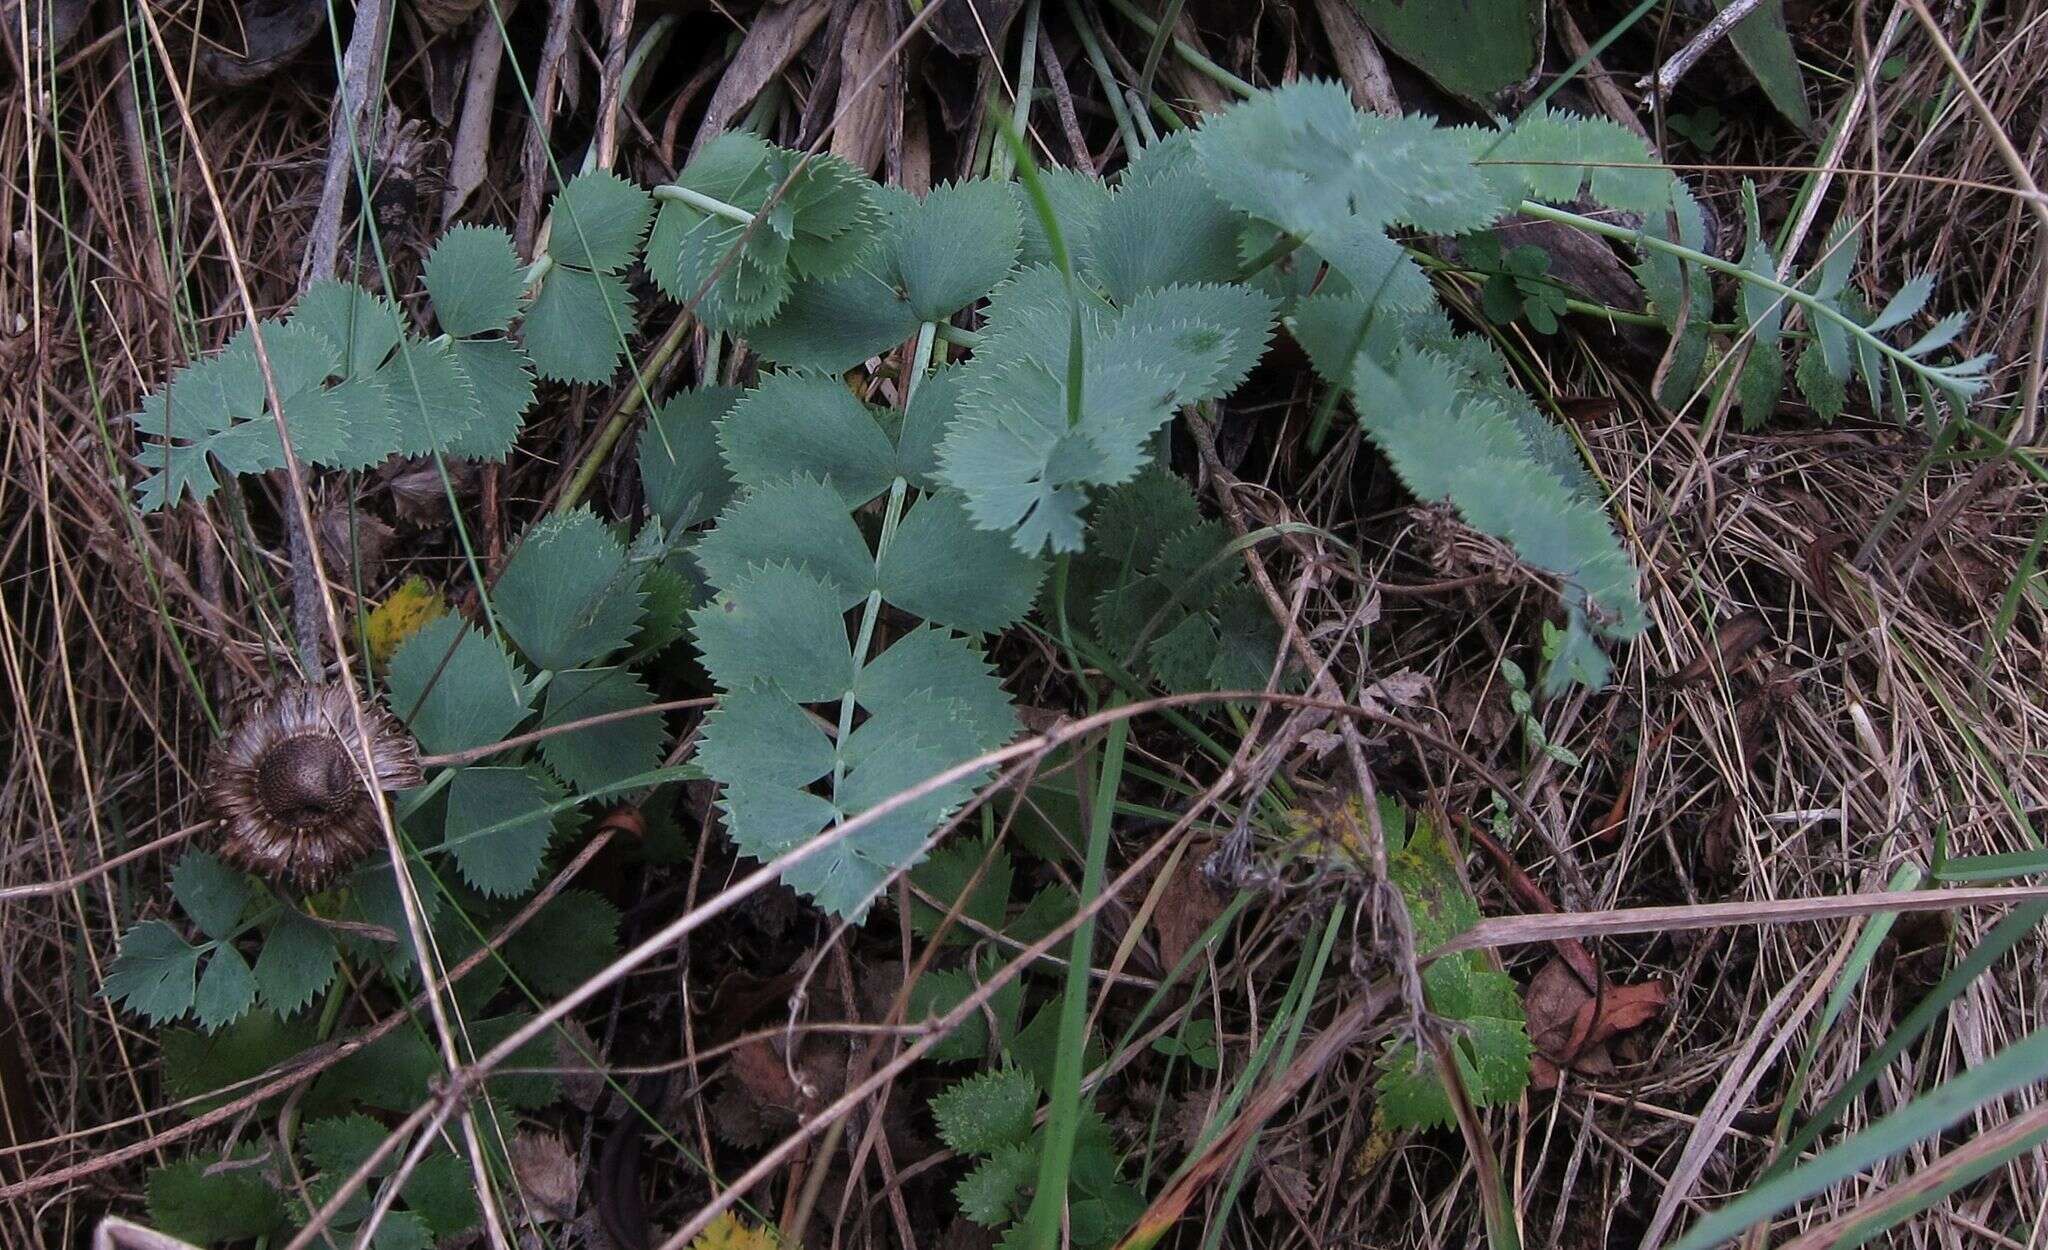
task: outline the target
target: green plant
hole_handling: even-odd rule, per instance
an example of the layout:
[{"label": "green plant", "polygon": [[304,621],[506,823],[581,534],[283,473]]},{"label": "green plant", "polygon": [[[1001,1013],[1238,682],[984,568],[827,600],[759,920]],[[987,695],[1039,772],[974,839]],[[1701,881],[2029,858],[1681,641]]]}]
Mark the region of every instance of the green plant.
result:
[{"label": "green plant", "polygon": [[[1044,1092],[1035,1078],[1020,1068],[1004,1065],[957,1082],[933,1099],[931,1106],[940,1136],[955,1152],[974,1160],[974,1168],[953,1190],[963,1215],[992,1230],[1004,1228],[1024,1214],[1039,1176],[1045,1129],[1032,1126]],[[1107,1123],[1091,1109],[1082,1112],[1073,1147],[1072,1185],[1065,1208],[1072,1245],[1090,1248],[1112,1245],[1144,1209],[1141,1197],[1119,1176],[1122,1164]]]},{"label": "green plant", "polygon": [[[574,505],[533,523],[480,603],[480,621],[432,620],[391,655],[382,693],[436,766],[397,806],[407,860],[361,870],[335,890],[293,903],[195,852],[173,891],[200,940],[161,919],[130,928],[105,992],[160,1024],[193,1015],[193,1088],[273,1047],[327,1039],[341,964],[417,978],[405,929],[393,867],[415,877],[435,940],[464,946],[540,881],[550,853],[591,801],[700,777],[716,782],[727,835],[756,860],[808,850],[783,876],[830,913],[859,918],[896,874],[918,865],[935,898],[967,880],[927,846],[989,774],[968,764],[1014,737],[1019,716],[983,644],[1030,617],[1069,654],[1099,656],[1118,678],[1191,693],[1286,682],[1276,625],[1241,573],[1242,539],[1208,519],[1167,465],[1175,414],[1237,393],[1284,329],[1328,387],[1309,441],[1318,446],[1341,403],[1418,499],[1445,503],[1557,586],[1563,623],[1546,633],[1544,689],[1606,681],[1609,646],[1645,628],[1634,569],[1573,440],[1535,407],[1486,339],[1458,331],[1402,236],[1479,236],[1516,212],[1628,242],[1653,311],[1681,334],[1668,378],[1691,388],[1705,366],[1715,273],[1734,278],[1747,350],[1736,397],[1758,421],[1783,390],[1787,309],[1798,308],[1812,331],[1794,380],[1817,411],[1832,416],[1860,377],[1873,407],[1968,400],[1988,362],[1935,360],[1963,326],[1956,313],[1901,348],[1887,338],[1921,313],[1933,284],[1918,278],[1872,315],[1851,286],[1854,238],[1837,235],[1812,274],[1782,283],[1748,191],[1748,244],[1739,263],[1708,255],[1698,205],[1633,135],[1611,124],[1538,110],[1499,130],[1362,114],[1334,83],[1302,82],[1267,92],[1138,152],[1115,182],[1023,165],[1024,183],[966,181],[918,197],[875,185],[843,163],[728,134],[651,192],[599,171],[568,180],[552,202],[544,252],[523,263],[502,230],[462,226],[441,239],[422,272],[423,304],[331,282],[178,373],[136,413],[139,505],[166,508],[285,464],[279,421],[306,464],[345,472],[402,456],[502,460],[516,444],[535,381],[610,382],[639,322],[626,280],[636,264],[718,336],[743,336],[765,367],[748,390],[704,385],[653,403],[644,388],[677,335],[628,380],[647,419],[634,455],[650,516],[611,523]],[[1459,1069],[1482,1104],[1519,1090],[1528,1056],[1511,982],[1470,955],[1437,962],[1425,980],[1432,1010],[1460,1022]],[[482,1014],[508,985],[529,998],[573,984],[612,950],[604,904],[571,890],[536,918],[537,931],[592,937],[531,944],[460,992]],[[1036,1027],[1061,1059],[1035,1080],[1053,1095],[1051,1146],[1018,1173],[1063,1185],[1074,1150],[1094,1150],[1075,1101],[1082,986],[1009,1037],[987,1036],[980,1054],[1018,1053]],[[1420,824],[1391,850],[1426,946],[1477,918],[1439,835]],[[669,739],[649,662],[687,634],[718,696],[688,762],[664,764]],[[1449,1113],[1433,1074],[1398,1049],[1387,1058],[1382,1105],[1397,1123],[1441,1122]],[[416,1031],[374,1096],[331,1094],[323,1118],[422,1096],[438,1059]],[[1498,275],[1538,329],[1558,314],[1534,257],[1511,252]],[[839,374],[902,345],[891,404],[873,374],[857,392]],[[1084,891],[1098,881],[1115,787],[1094,799]],[[1640,230],[1556,206],[1584,201],[1641,218]],[[932,973],[933,995],[972,981],[968,966]],[[989,1184],[978,1207],[992,1214],[1023,1189]],[[887,801],[894,808],[849,836],[841,827]],[[493,1097],[546,1097],[507,1079]],[[1023,1140],[983,1152],[1016,1165]]]},{"label": "green plant", "polygon": [[1466,261],[1486,275],[1481,290],[1481,308],[1496,325],[1526,318],[1531,328],[1543,334],[1555,334],[1568,307],[1565,291],[1547,276],[1552,258],[1545,249],[1531,244],[1520,244],[1503,253],[1498,237],[1489,231],[1470,236],[1462,245]]}]

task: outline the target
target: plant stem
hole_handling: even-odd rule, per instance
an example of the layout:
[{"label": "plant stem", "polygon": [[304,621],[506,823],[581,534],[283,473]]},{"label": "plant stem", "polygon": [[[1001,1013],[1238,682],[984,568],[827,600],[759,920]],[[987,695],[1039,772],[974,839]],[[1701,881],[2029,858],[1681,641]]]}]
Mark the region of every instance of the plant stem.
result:
[{"label": "plant stem", "polygon": [[[849,689],[842,695],[832,776],[832,789],[835,803],[844,775],[844,747],[851,732],[855,705],[855,695],[849,680]],[[894,537],[904,504],[908,482],[899,476],[892,483],[875,557],[879,562]],[[882,601],[881,591],[875,589],[867,597],[853,653],[857,664],[864,662],[871,644]]]},{"label": "plant stem", "polygon": [[1730,275],[1771,292],[1805,309],[1810,314],[1836,322],[1854,337],[1912,373],[1954,394],[1953,388],[1940,373],[1879,337],[1829,303],[1800,289],[1712,255],[1635,230],[1592,217],[1524,199],[1516,210],[1525,215],[1572,226],[1594,234],[1672,255],[1705,268]]},{"label": "plant stem", "polygon": [[[1192,68],[1244,99],[1249,99],[1258,93],[1256,89],[1249,83],[1220,66],[1177,37],[1171,40],[1174,50]],[[1161,29],[1160,24],[1144,14],[1128,0],[1109,0],[1110,4],[1147,35],[1156,37]]]},{"label": "plant stem", "polygon": [[637,384],[624,396],[566,486],[553,511],[558,514],[572,510],[579,504],[632,417],[648,399],[652,382],[681,345],[688,332],[695,324],[694,318],[685,315],[678,318],[667,334],[641,365],[636,365]]},{"label": "plant stem", "polygon": [[756,215],[749,211],[686,187],[674,184],[661,184],[654,188],[652,194],[657,200],[678,202],[688,205],[708,214],[726,219],[742,225],[752,225]]},{"label": "plant stem", "polygon": [[1121,90],[1108,63],[1091,21],[1076,0],[1065,0],[1072,26],[1081,40],[1089,63],[1102,85],[1104,99],[1112,114],[1129,156],[1136,157],[1144,148],[1122,98]]},{"label": "plant stem", "polygon": [[[1022,1223],[1023,1244],[1036,1250],[1052,1250],[1059,1245],[1075,1143],[1082,1111],[1081,1085],[1095,921],[1092,913],[1073,933],[1059,1020],[1059,1038],[1050,1093],[1050,1112],[1039,1161],[1036,1192]],[[1093,799],[1079,902],[1086,909],[1103,890],[1114,798],[1121,780],[1130,721],[1120,718],[1107,731],[1101,771]]]}]

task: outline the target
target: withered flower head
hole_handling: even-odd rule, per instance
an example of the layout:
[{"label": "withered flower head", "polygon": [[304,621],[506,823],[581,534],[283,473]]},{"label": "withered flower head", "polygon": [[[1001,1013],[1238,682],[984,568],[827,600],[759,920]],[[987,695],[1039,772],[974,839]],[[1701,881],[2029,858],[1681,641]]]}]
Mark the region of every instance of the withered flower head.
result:
[{"label": "withered flower head", "polygon": [[[363,784],[364,751],[347,687],[331,685],[293,685],[253,703],[212,756],[204,790],[210,806],[224,827],[223,857],[241,868],[309,892],[326,887],[382,842],[375,795]],[[420,785],[422,778],[416,743],[393,716],[379,707],[365,706],[364,717],[377,791],[394,791]]]}]

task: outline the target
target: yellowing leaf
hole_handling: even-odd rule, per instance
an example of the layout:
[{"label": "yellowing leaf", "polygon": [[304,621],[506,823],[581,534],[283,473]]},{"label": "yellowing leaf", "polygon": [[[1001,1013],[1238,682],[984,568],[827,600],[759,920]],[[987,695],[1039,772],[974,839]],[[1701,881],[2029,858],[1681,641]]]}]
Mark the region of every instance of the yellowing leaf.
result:
[{"label": "yellowing leaf", "polygon": [[441,593],[423,578],[416,576],[410,578],[368,614],[364,627],[372,659],[380,668],[386,665],[399,646],[429,623],[446,615],[449,606]]},{"label": "yellowing leaf", "polygon": [[773,1231],[765,1226],[756,1227],[728,1212],[720,1213],[689,1245],[689,1250],[775,1250],[779,1244]]}]

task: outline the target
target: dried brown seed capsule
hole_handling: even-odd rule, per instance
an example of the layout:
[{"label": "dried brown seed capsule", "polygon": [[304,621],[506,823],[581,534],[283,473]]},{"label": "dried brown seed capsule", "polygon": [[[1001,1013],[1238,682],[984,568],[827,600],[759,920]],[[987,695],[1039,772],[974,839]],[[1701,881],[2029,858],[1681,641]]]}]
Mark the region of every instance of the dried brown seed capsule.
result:
[{"label": "dried brown seed capsule", "polygon": [[[363,781],[364,751],[348,689],[339,685],[294,685],[253,703],[213,753],[205,785],[206,798],[226,833],[220,852],[229,862],[277,882],[311,892],[328,886],[380,844],[382,837],[375,796]],[[422,780],[417,745],[395,718],[381,708],[366,705],[363,716],[377,791],[392,791],[418,786]]]}]

